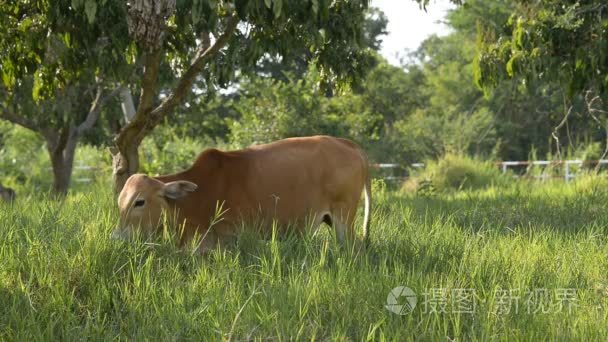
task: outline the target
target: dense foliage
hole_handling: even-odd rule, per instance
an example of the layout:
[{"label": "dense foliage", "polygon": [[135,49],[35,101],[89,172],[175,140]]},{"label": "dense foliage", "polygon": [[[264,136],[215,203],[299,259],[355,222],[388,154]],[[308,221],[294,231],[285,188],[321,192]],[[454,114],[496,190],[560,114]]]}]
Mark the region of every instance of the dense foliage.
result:
[{"label": "dense foliage", "polygon": [[[544,101],[532,108],[528,116],[545,127],[542,131],[546,134],[548,128],[544,122],[549,123],[560,131],[554,133],[556,145],[555,150],[559,152],[559,145],[572,147],[606,139],[608,135],[606,110],[604,100],[607,93],[608,77],[608,6],[605,1],[595,0],[560,1],[556,0],[528,1],[509,0],[509,19],[495,25],[478,25],[477,52],[475,81],[487,91],[499,91],[506,82],[516,84],[520,90],[533,96],[528,102],[534,104],[535,98]],[[599,157],[608,155],[608,141],[604,144],[604,151]]]},{"label": "dense foliage", "polygon": [[[187,94],[171,115],[155,118],[168,127],[151,136],[155,147],[162,149],[166,137],[181,137],[194,149],[215,146],[238,148],[291,136],[325,134],[349,137],[364,146],[373,161],[407,163],[439,158],[446,154],[473,155],[483,159],[521,160],[531,158],[600,158],[605,152],[608,127],[602,100],[603,20],[604,6],[597,3],[543,1],[531,3],[509,0],[470,0],[450,12],[445,20],[452,33],[442,37],[430,36],[417,50],[406,53],[400,66],[391,65],[378,55],[388,19],[377,9],[362,11],[359,7],[336,9],[300,2],[280,1],[264,3],[241,2],[234,8],[240,19],[251,25],[249,31],[237,30],[233,40],[193,81],[193,94]],[[125,82],[137,97],[141,95],[141,80],[132,77],[141,73],[145,48],[129,35],[129,28],[121,16],[128,16],[126,7],[110,0],[99,4],[84,0],[51,8],[47,2],[8,4],[1,7],[14,23],[3,23],[2,57],[3,87],[10,95],[2,100],[5,106],[46,127],[60,127],[66,123],[75,124],[84,119],[95,96],[95,85],[102,88],[115,81]],[[214,37],[224,32],[226,11],[233,9],[229,3],[177,2],[174,20],[167,21],[168,34],[163,41],[165,54],[159,68],[156,105],[160,105],[175,88],[199,42],[193,33],[213,32]],[[112,137],[127,125],[116,101],[108,101],[97,124],[82,135],[85,142],[99,146],[112,146]],[[357,14],[353,35],[343,36],[332,17],[343,10]],[[294,41],[291,16],[296,16],[307,29],[302,41]],[[149,171],[150,152],[141,152],[142,170]],[[577,42],[567,55],[550,50]],[[20,51],[31,51],[20,56],[8,45],[18,39]],[[20,12],[37,13],[31,23],[18,16]],[[94,40],[101,36],[120,43],[110,45]],[[56,37],[45,43],[42,33],[50,30]],[[45,71],[58,69],[61,77],[46,77]],[[330,36],[342,37],[341,44],[327,44]],[[309,10],[319,21],[314,23],[303,17]],[[119,24],[103,29],[104,23],[117,19]],[[270,34],[279,26],[286,32]],[[598,53],[583,54],[584,48]],[[11,173],[11,167],[4,167],[2,172]],[[83,26],[82,34],[72,31]],[[339,82],[340,78],[357,82]],[[64,96],[55,96],[60,88]]]},{"label": "dense foliage", "polygon": [[[581,157],[589,144],[604,141],[606,134],[602,103],[598,98],[590,104],[591,96],[581,93],[571,98],[569,89],[556,79],[529,79],[525,84],[516,78],[497,78],[493,88],[479,89],[475,86],[485,54],[478,50],[488,31],[507,27],[522,5],[510,0],[498,1],[472,0],[450,12],[446,22],[452,29],[452,33],[443,37],[430,37],[417,50],[410,53],[400,68],[381,61],[373,68],[362,83],[343,94],[334,94],[327,99],[320,99],[324,94],[317,91],[315,102],[303,107],[297,104],[308,99],[315,90],[301,91],[303,80],[295,79],[279,86],[285,94],[290,86],[294,94],[302,93],[301,101],[292,95],[285,103],[277,97],[261,95],[262,89],[273,84],[261,82],[254,91],[244,86],[242,101],[232,113],[231,122],[239,121],[237,125],[230,125],[242,135],[242,127],[256,127],[258,132],[274,131],[266,140],[251,139],[247,142],[267,141],[279,136],[310,134],[312,127],[318,133],[334,134],[340,132],[356,140],[365,146],[374,160],[405,163],[439,157],[446,153],[469,154],[494,159],[512,159]],[[331,115],[323,114],[323,102],[340,103],[333,97],[344,97],[349,104],[343,103],[342,125],[354,125],[355,129],[335,129]],[[262,100],[280,119],[276,121],[254,117]],[[360,136],[355,126],[357,122],[368,122],[367,132]],[[282,131],[280,122],[289,121],[286,117],[297,123]],[[247,91],[260,97],[257,104],[252,103]],[[315,125],[306,124],[297,118],[308,116]],[[314,73],[302,78],[314,87],[315,82],[309,82]],[[592,159],[601,157],[602,153],[586,156]],[[369,119],[350,119],[364,114]],[[560,124],[568,112],[567,124]],[[292,107],[285,109],[286,103],[294,103]],[[227,133],[228,142],[234,136]],[[351,109],[352,103],[359,107]],[[319,117],[326,117],[321,123]]]},{"label": "dense foliage", "polygon": [[[69,185],[74,153],[79,137],[92,128],[108,100],[121,92],[123,105],[130,101],[130,91],[139,97],[132,114],[125,113],[125,120],[107,110],[113,133],[117,133],[112,154],[116,189],[120,190],[127,177],[140,169],[138,149],[143,139],[177,107],[183,104],[192,92],[212,98],[218,88],[227,88],[237,75],[256,75],[258,64],[269,58],[287,61],[295,59],[318,66],[322,86],[327,90],[359,81],[372,62],[370,46],[378,45],[375,38],[383,29],[385,22],[380,15],[366,22],[368,2],[363,0],[302,2],[285,0],[263,1],[185,1],[161,0],[153,2],[136,0],[131,2],[117,1],[69,0],[53,2],[39,1],[0,3],[0,69],[1,83],[0,117],[34,131],[45,137],[56,178],[55,191],[65,193]],[[109,88],[109,94],[102,96],[105,88]]]},{"label": "dense foliage", "polygon": [[565,1],[547,0],[530,2],[515,0],[512,4],[512,13],[507,22],[495,27],[484,26],[480,28],[480,49],[478,81],[483,85],[495,85],[500,79],[507,78],[520,77],[527,81],[538,80],[544,82],[556,82],[565,87],[569,97],[590,89],[604,95],[608,89],[608,4],[601,0],[585,0]]},{"label": "dense foliage", "polygon": [[459,191],[465,189],[480,189],[492,187],[497,187],[501,188],[506,187],[512,182],[512,174],[503,174],[492,162],[477,160],[470,157],[448,153],[436,161],[432,160],[427,163],[422,170],[415,170],[411,176],[403,185],[402,190],[406,192],[415,192],[421,195],[429,195],[439,192]]}]

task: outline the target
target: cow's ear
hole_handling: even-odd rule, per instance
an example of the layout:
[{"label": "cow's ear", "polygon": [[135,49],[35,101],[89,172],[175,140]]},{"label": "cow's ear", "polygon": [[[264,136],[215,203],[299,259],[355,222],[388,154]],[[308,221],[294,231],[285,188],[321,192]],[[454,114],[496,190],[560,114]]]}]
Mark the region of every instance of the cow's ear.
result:
[{"label": "cow's ear", "polygon": [[190,192],[194,192],[198,187],[196,184],[188,181],[174,181],[165,184],[164,189],[164,196],[171,199],[177,199],[186,196]]}]

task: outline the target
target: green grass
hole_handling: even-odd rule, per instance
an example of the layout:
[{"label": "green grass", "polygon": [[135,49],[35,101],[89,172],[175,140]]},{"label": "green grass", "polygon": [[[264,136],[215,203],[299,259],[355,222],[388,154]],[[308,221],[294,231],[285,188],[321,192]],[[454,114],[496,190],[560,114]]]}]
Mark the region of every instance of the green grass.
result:
[{"label": "green grass", "polygon": [[[204,258],[179,250],[166,241],[159,244],[127,243],[108,239],[118,215],[110,191],[100,184],[85,192],[71,194],[63,204],[46,199],[43,195],[20,196],[16,205],[0,207],[0,340],[63,340],[102,339],[199,340],[272,338],[316,339],[463,340],[546,340],[604,340],[608,335],[607,302],[608,290],[608,216],[608,183],[593,178],[569,185],[518,183],[506,189],[493,188],[424,197],[387,193],[377,194],[370,248],[359,254],[336,244],[326,229],[311,237],[264,241],[248,233],[241,236],[236,246]],[[527,289],[548,289],[552,303],[556,303],[554,290],[575,289],[576,296],[572,310],[552,308],[549,313],[528,313],[524,296]],[[409,314],[397,315],[385,309],[388,292],[403,284],[418,294],[418,305]],[[496,313],[497,289],[521,289],[518,312]],[[429,312],[423,293],[445,288],[446,313]],[[457,289],[467,289],[464,311],[469,311],[474,290],[475,307],[472,313],[455,311]]]}]

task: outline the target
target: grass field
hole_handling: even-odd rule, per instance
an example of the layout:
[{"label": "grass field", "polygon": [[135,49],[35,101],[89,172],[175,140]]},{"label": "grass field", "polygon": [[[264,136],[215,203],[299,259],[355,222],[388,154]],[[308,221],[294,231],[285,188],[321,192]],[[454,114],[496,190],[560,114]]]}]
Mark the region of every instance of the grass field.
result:
[{"label": "grass field", "polygon": [[[0,340],[148,339],[153,340],[339,339],[440,340],[546,340],[605,340],[608,335],[608,227],[608,182],[590,178],[570,185],[518,183],[507,189],[491,189],[421,197],[377,191],[370,246],[360,254],[336,244],[326,229],[307,238],[263,241],[249,234],[241,236],[236,247],[203,258],[177,249],[168,242],[153,244],[116,242],[108,238],[118,216],[110,191],[100,184],[88,191],[71,194],[62,205],[41,195],[22,196],[14,206],[0,206]],[[399,315],[386,309],[388,294],[397,286],[409,287],[416,295],[417,305]],[[406,297],[399,297],[398,304],[406,303]]]}]

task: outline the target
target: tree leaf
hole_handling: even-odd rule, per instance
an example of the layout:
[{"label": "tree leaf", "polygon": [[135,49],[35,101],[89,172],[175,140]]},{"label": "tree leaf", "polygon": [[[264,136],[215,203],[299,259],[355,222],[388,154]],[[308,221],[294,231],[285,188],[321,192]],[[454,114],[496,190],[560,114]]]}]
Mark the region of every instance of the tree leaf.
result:
[{"label": "tree leaf", "polygon": [[191,12],[192,16],[192,23],[195,25],[199,22],[200,18],[201,4],[199,0],[194,0],[193,3]]},{"label": "tree leaf", "polygon": [[35,102],[37,102],[40,98],[40,94],[43,87],[43,83],[42,74],[39,70],[34,73],[34,80],[32,90],[32,97]]},{"label": "tree leaf", "polygon": [[85,4],[85,11],[89,24],[91,24],[94,22],[97,8],[97,4],[95,0],[87,0]]},{"label": "tree leaf", "polygon": [[2,79],[4,86],[5,87],[11,89],[14,84],[14,83],[13,64],[9,61],[11,60],[5,60],[3,61],[2,62],[3,68],[0,68],[0,72],[2,72]]},{"label": "tree leaf", "polygon": [[283,4],[283,1],[281,0],[273,0],[273,10],[275,17],[275,18],[279,18],[281,15],[282,8]]},{"label": "tree leaf", "polygon": [[238,15],[241,20],[246,20],[248,12],[248,0],[236,0],[235,3],[236,10]]},{"label": "tree leaf", "polygon": [[326,30],[323,28],[322,28],[318,30],[319,33],[323,43],[327,42],[326,41]]},{"label": "tree leaf", "polygon": [[264,0],[264,2],[267,8],[270,9],[272,4],[272,0]]}]

